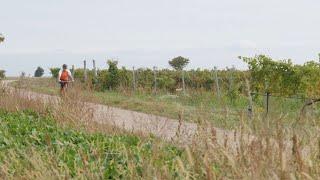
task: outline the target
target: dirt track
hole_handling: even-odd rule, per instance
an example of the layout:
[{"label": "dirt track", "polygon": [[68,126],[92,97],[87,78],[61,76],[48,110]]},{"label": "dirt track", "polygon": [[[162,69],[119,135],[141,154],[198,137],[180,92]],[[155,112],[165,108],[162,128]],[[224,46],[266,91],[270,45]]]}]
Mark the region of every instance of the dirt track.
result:
[{"label": "dirt track", "polygon": [[[92,112],[92,120],[101,123],[111,123],[117,127],[122,128],[130,132],[142,132],[146,134],[151,134],[169,141],[176,140],[182,142],[191,142],[194,136],[197,132],[198,127],[197,124],[183,121],[179,121],[174,119],[137,112],[108,106],[104,105],[85,102],[85,106]],[[24,90],[19,90],[19,94],[24,98],[33,99],[37,99],[41,100],[46,103],[56,102],[60,101],[60,98],[56,96],[47,95]],[[226,138],[231,140],[235,138],[235,132],[231,131],[223,130],[218,128],[214,128],[216,136],[217,142],[222,145],[225,141]],[[13,82],[8,80],[9,81],[3,81],[8,88],[8,83]]]}]

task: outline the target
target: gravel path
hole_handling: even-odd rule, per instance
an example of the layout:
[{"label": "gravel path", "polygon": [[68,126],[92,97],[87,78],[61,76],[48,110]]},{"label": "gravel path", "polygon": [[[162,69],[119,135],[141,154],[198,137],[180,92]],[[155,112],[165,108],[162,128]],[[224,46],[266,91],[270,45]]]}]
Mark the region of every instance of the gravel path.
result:
[{"label": "gravel path", "polygon": [[[193,138],[197,133],[198,128],[197,124],[183,121],[182,122],[174,119],[170,119],[165,117],[153,115],[127,110],[122,109],[99,104],[85,102],[84,104],[92,113],[92,120],[101,123],[106,123],[115,125],[115,126],[126,130],[130,132],[142,132],[146,134],[151,134],[169,141],[173,140],[177,140],[181,142],[191,142]],[[60,97],[33,92],[25,90],[19,90],[15,89],[15,91],[18,91],[21,97],[31,99],[35,99],[43,101],[45,103],[51,103],[56,104],[61,100]],[[229,131],[217,128],[214,128],[215,134],[217,140],[221,145],[225,143],[226,138],[230,139],[234,139],[235,133],[234,131]],[[3,82],[6,87],[9,87],[8,84],[13,81],[7,80]]]},{"label": "gravel path", "polygon": [[[183,121],[182,122],[174,119],[132,111],[94,103],[82,102],[83,106],[92,113],[92,121],[104,124],[112,124],[129,132],[137,132],[147,134],[145,135],[152,134],[165,140],[178,142],[184,144],[192,142],[197,135],[199,126],[197,124]],[[256,137],[246,134],[241,134],[235,131],[228,130],[212,127],[208,127],[207,131],[214,132],[215,137],[210,137],[215,139],[217,144],[222,147],[226,147],[231,152],[236,152],[240,147],[240,142],[248,145],[256,140]],[[35,99],[40,100],[45,103],[57,104],[61,101],[60,97],[33,92],[25,90],[17,90],[15,89],[22,98]],[[285,147],[285,152],[290,152],[292,147],[291,141],[284,143]],[[3,81],[6,87],[12,81]],[[273,141],[274,146],[278,146],[277,142]],[[9,89],[14,90],[14,89],[9,87]]]}]

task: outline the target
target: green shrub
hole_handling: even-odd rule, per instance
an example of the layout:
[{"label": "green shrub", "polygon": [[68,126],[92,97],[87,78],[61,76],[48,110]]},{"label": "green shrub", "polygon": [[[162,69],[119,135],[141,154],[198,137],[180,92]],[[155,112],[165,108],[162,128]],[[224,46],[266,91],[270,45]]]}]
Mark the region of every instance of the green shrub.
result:
[{"label": "green shrub", "polygon": [[50,71],[53,78],[58,78],[59,74],[60,68],[50,68]]},{"label": "green shrub", "polygon": [[44,73],[44,69],[40,67],[38,67],[35,72],[34,75],[34,77],[42,77]]},{"label": "green shrub", "polygon": [[119,86],[120,82],[119,71],[117,66],[118,62],[117,61],[109,60],[107,61],[109,62],[107,62],[109,66],[108,71],[108,73],[106,79],[106,84],[107,88],[111,89],[115,89]]},{"label": "green shrub", "polygon": [[268,92],[279,94],[284,96],[289,95],[298,95],[296,94],[311,96],[315,96],[320,95],[319,84],[320,86],[320,67],[319,63],[312,61],[307,62],[303,65],[299,65],[293,64],[290,59],[286,60],[274,60],[267,56],[263,55],[259,55],[251,58],[245,57],[241,57],[242,60],[247,63],[250,71],[252,89],[253,89],[257,92],[263,93]]}]

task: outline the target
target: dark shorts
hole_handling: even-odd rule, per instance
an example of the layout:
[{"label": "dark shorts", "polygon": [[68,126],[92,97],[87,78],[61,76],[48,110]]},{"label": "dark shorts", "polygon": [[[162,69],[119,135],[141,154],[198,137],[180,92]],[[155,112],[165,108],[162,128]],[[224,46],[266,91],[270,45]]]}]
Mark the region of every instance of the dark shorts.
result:
[{"label": "dark shorts", "polygon": [[60,82],[61,88],[61,89],[66,87],[68,83],[66,82]]}]

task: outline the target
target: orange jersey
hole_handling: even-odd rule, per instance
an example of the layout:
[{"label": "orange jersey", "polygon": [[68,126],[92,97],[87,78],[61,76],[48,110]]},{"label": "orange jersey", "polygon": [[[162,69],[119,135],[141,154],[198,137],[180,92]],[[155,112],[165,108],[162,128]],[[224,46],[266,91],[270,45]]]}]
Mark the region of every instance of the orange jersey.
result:
[{"label": "orange jersey", "polygon": [[62,81],[68,81],[69,79],[69,74],[67,70],[63,70],[61,74],[60,79]]}]

